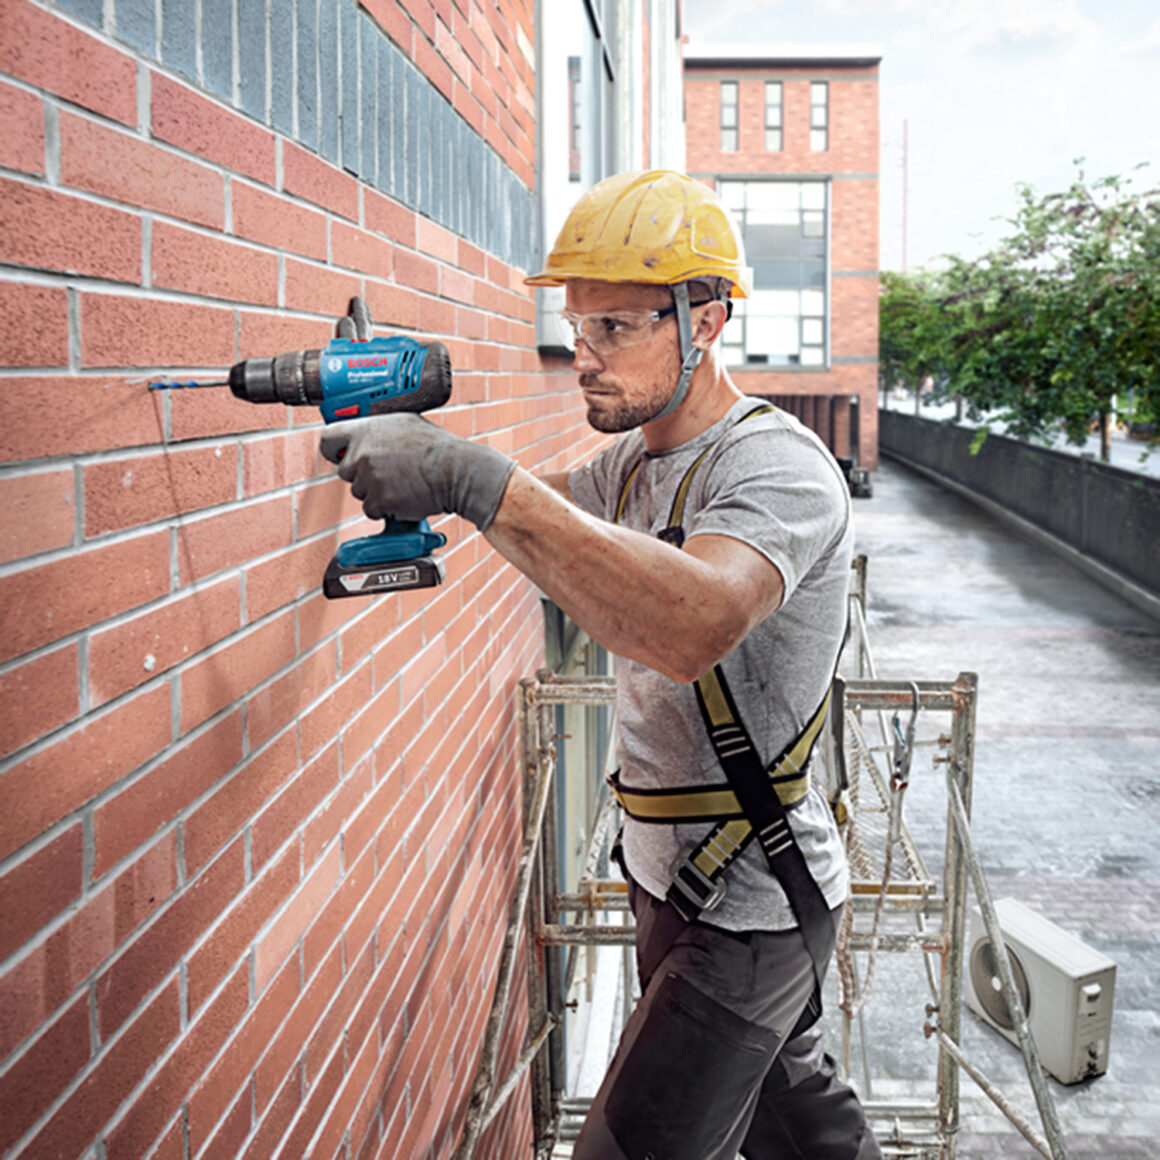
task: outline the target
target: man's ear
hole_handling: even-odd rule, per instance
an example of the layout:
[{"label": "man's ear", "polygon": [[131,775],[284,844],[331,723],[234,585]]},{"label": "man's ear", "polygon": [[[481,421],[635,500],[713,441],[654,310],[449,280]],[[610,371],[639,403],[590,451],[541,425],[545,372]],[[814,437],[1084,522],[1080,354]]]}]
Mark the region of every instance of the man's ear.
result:
[{"label": "man's ear", "polygon": [[699,308],[700,312],[693,333],[693,345],[706,350],[712,346],[719,336],[731,313],[723,301],[713,300]]}]

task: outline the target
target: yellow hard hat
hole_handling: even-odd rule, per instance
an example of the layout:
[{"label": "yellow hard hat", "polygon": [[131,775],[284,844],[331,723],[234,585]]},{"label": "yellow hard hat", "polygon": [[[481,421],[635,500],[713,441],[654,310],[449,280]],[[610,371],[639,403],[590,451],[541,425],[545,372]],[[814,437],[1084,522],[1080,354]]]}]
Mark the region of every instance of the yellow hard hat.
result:
[{"label": "yellow hard hat", "polygon": [[542,271],[524,279],[527,285],[561,285],[573,279],[670,285],[701,278],[722,278],[732,283],[730,297],[749,297],[752,281],[737,225],[716,194],[702,183],[670,169],[626,173],[606,178],[587,191],[572,208]]}]

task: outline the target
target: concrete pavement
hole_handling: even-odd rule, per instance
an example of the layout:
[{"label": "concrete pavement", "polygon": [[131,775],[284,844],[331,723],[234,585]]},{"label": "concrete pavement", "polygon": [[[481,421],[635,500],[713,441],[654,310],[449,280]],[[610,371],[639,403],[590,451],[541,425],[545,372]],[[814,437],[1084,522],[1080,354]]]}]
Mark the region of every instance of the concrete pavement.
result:
[{"label": "concrete pavement", "polygon": [[[880,678],[951,679],[962,670],[979,673],[979,698],[972,833],[994,897],[1013,896],[1117,962],[1117,976],[1108,1073],[1075,1086],[1049,1082],[1072,1156],[1112,1160],[1160,1157],[1160,749],[1160,626],[1047,551],[1023,540],[972,505],[886,459],[874,478],[874,498],[855,501],[859,550],[869,555],[869,637]],[[933,1098],[935,1044],[921,1035],[927,991],[918,955],[881,956],[863,1023],[873,1099]],[[962,1077],[960,1158],[1032,1156],[1036,1153],[967,1076]],[[930,869],[941,879],[946,804],[943,775],[930,769],[929,751],[916,757],[907,804],[908,827]],[[965,1010],[964,1043],[972,1059],[1035,1125],[1039,1123],[1019,1051]],[[920,737],[944,726],[920,723]]]}]

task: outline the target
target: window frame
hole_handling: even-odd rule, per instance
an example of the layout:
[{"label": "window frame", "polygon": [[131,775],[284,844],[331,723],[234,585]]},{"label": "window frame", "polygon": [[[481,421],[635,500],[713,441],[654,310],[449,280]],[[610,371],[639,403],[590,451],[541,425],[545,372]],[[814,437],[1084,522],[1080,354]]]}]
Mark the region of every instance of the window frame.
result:
[{"label": "window frame", "polygon": [[[739,139],[740,103],[740,83],[736,80],[722,80],[720,84],[719,127],[721,152],[738,152],[740,143]],[[732,124],[728,124],[727,113],[730,109],[732,113]],[[727,93],[731,93],[731,100],[727,100]],[[731,138],[726,135],[731,134]]]}]

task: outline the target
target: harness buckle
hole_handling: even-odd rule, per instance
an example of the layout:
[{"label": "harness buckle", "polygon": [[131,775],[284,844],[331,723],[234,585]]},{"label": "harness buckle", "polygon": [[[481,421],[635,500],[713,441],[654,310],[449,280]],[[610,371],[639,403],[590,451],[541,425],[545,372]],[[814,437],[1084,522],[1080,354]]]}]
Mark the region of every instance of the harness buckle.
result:
[{"label": "harness buckle", "polygon": [[[700,912],[714,909],[726,895],[726,885],[723,877],[715,882],[701,871],[692,860],[693,849],[684,852],[674,864],[672,870],[672,886],[668,897],[687,921],[692,921]],[[680,899],[674,897],[674,890],[697,909],[690,915],[685,913]]]}]

